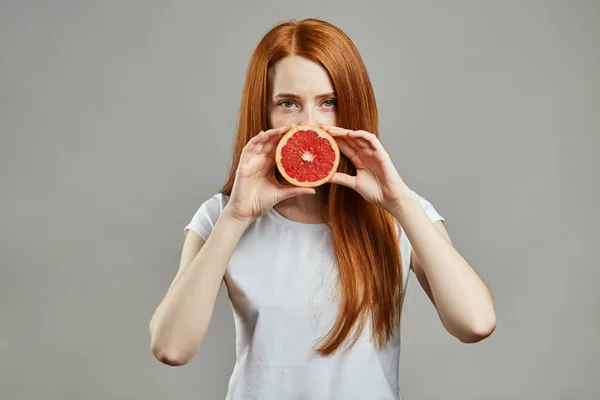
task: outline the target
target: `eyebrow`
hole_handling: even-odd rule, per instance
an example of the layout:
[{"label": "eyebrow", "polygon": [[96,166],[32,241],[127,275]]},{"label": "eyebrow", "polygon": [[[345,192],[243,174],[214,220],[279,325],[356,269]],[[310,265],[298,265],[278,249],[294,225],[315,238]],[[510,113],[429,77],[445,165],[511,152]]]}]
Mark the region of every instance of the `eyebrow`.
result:
[{"label": "eyebrow", "polygon": [[[282,98],[300,99],[302,97],[300,96],[295,94],[289,93],[278,93],[277,95],[273,96],[273,99]],[[327,92],[329,93],[324,93],[316,96],[316,98],[333,97],[337,96],[335,92]]]}]

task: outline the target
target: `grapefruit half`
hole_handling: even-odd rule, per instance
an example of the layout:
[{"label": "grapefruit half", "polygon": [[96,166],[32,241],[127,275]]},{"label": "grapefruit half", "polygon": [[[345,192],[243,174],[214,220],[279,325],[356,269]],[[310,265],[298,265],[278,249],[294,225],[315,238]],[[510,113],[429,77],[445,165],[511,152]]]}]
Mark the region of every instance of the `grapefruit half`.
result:
[{"label": "grapefruit half", "polygon": [[300,125],[291,129],[280,139],[276,151],[275,159],[279,172],[290,184],[301,187],[316,187],[328,182],[336,172],[340,161],[340,152],[336,141],[331,135],[321,128],[311,125]]}]

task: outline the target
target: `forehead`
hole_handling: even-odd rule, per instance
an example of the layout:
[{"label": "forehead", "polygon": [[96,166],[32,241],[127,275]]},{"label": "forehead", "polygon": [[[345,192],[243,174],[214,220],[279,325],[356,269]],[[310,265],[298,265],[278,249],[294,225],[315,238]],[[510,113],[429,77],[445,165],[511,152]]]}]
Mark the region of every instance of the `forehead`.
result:
[{"label": "forehead", "polygon": [[330,77],[326,69],[320,65],[303,57],[292,55],[284,58],[278,61],[269,72],[269,81],[270,91],[275,94],[280,93],[317,94],[334,91],[333,85]]}]

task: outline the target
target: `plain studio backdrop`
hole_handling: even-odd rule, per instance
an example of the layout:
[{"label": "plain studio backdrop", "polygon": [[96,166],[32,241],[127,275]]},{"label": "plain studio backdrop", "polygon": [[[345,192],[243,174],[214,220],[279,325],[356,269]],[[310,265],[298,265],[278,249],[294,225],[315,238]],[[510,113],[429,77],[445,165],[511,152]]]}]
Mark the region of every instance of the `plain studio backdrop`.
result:
[{"label": "plain studio backdrop", "polygon": [[600,202],[600,3],[596,1],[355,1],[251,2],[153,1],[0,1],[0,396],[3,400],[158,399],[223,399],[234,363],[234,329],[232,311],[223,285],[208,334],[195,358],[186,366],[175,368],[160,364],[150,352],[149,319],[176,273],[184,237],[183,230],[200,204],[218,190],[227,174],[247,62],[261,36],[274,24],[292,18],[316,17],[332,22],[345,31],[356,44],[368,68],[378,102],[382,140],[406,184],[432,202],[445,219],[456,246],[487,283],[497,302],[497,329],[489,339],[474,345],[462,344],[444,330],[432,305],[411,273],[403,324],[400,384],[404,399],[597,399],[600,391],[598,330],[600,326],[599,206]]}]

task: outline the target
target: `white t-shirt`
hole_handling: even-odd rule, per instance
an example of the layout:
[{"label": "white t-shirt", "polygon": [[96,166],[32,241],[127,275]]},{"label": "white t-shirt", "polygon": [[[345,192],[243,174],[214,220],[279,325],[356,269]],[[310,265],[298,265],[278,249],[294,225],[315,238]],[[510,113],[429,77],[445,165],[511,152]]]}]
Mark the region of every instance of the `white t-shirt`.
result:
[{"label": "white t-shirt", "polygon": [[[312,349],[334,323],[338,311],[337,264],[334,255],[330,229],[326,224],[308,224],[291,221],[272,208],[268,213],[256,220],[244,233],[232,256],[224,277],[234,316],[236,336],[236,362],[229,382],[226,400],[400,400],[401,396],[398,385],[398,372],[400,352],[400,332],[398,327],[394,338],[379,352],[371,338],[371,325],[367,322],[359,339],[348,352],[344,346],[330,356],[322,357]],[[219,193],[203,203],[183,231],[186,235],[189,228],[207,240],[229,197]],[[405,290],[410,266],[411,245],[402,229],[398,229]],[[443,219],[428,201],[413,192],[433,222]]]}]

